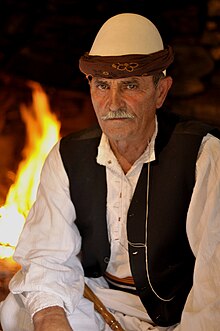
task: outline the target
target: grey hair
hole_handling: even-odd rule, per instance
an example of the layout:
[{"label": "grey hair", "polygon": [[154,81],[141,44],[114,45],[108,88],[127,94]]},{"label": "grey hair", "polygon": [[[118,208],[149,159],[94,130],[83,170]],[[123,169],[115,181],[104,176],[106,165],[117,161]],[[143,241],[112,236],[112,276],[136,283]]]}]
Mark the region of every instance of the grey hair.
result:
[{"label": "grey hair", "polygon": [[160,79],[165,77],[164,73],[163,72],[159,72],[161,73],[158,73],[154,75],[153,76],[153,82],[155,86],[156,88],[158,84],[158,83],[160,80]]}]

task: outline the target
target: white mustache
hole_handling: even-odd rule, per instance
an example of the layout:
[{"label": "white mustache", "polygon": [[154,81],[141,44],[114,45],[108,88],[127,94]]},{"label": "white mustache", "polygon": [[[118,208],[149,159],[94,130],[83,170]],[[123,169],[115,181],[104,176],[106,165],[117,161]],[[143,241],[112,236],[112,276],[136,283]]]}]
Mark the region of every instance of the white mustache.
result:
[{"label": "white mustache", "polygon": [[106,115],[102,116],[101,115],[101,119],[105,121],[105,120],[118,119],[133,119],[134,117],[135,116],[129,113],[125,110],[121,109],[119,109],[115,111],[109,111]]}]

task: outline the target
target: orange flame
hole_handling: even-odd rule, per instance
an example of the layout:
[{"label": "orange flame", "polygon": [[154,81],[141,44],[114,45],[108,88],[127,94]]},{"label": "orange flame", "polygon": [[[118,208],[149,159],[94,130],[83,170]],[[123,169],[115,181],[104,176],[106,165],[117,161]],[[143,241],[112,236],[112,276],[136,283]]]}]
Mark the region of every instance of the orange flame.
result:
[{"label": "orange flame", "polygon": [[26,125],[27,135],[27,142],[22,152],[23,156],[23,160],[20,162],[14,184],[10,188],[6,200],[5,205],[0,208],[0,258],[8,257],[12,256],[27,215],[36,197],[38,184],[40,179],[40,173],[44,162],[50,150],[59,138],[60,124],[55,115],[51,113],[48,99],[46,94],[38,83],[32,81],[30,85],[33,89],[32,95],[33,101],[31,108],[29,108],[22,104],[20,109],[22,118]]}]

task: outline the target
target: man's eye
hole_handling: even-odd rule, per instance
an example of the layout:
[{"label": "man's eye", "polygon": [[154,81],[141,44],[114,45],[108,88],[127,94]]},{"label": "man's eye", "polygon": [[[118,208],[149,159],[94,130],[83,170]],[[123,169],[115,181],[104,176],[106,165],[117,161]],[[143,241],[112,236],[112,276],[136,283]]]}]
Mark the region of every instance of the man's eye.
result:
[{"label": "man's eye", "polygon": [[125,87],[126,89],[131,90],[137,89],[137,84],[133,83],[128,83],[130,84],[126,84]]},{"label": "man's eye", "polygon": [[99,83],[95,86],[99,89],[102,90],[104,90],[108,89],[108,85],[104,83]]}]

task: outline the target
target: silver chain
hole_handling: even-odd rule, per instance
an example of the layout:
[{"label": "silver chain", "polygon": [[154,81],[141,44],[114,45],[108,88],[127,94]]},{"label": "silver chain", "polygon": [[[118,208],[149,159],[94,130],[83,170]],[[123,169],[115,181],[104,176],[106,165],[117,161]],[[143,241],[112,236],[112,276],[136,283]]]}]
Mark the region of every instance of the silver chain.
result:
[{"label": "silver chain", "polygon": [[[150,287],[153,292],[161,301],[165,301],[166,302],[171,301],[174,297],[174,296],[169,299],[165,299],[160,296],[154,289],[150,279],[149,270],[148,257],[148,253],[147,234],[148,216],[148,207],[149,193],[149,189],[150,171],[150,162],[148,163],[147,176],[147,185],[146,204],[146,232],[145,230],[146,235],[145,239],[145,243],[133,243],[129,241],[128,242],[129,245],[135,248],[145,248],[146,250],[146,267],[148,283],[149,283]],[[132,253],[135,254],[135,253],[136,252]],[[137,252],[136,253],[137,255]]]}]

